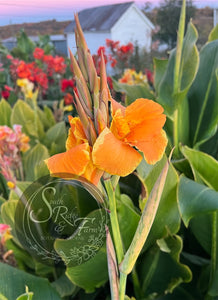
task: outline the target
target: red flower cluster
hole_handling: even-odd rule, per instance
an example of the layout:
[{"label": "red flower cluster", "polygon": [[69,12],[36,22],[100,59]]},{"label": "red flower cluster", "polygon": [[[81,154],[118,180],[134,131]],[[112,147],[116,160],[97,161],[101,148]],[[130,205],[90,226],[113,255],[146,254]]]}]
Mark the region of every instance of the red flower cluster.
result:
[{"label": "red flower cluster", "polygon": [[66,66],[65,61],[63,57],[57,56],[53,57],[52,55],[45,55],[44,50],[40,48],[35,48],[33,55],[35,59],[37,59],[43,62],[47,67],[46,73],[51,77],[56,73],[59,74],[64,74],[66,70]]},{"label": "red flower cluster", "polygon": [[61,88],[62,92],[63,92],[67,91],[65,90],[70,88],[74,89],[76,85],[75,84],[75,80],[73,79],[62,79],[61,82]]},{"label": "red flower cluster", "polygon": [[64,96],[64,103],[65,105],[69,105],[73,103],[74,98],[72,94],[72,92],[76,92],[74,93],[78,94],[75,81],[74,79],[62,79],[61,82],[61,91],[67,93]]},{"label": "red flower cluster", "polygon": [[117,59],[117,60],[121,61],[125,63],[127,63],[130,57],[133,53],[134,52],[134,48],[133,44],[129,42],[128,44],[119,46],[121,45],[119,41],[115,41],[108,39],[106,39],[106,45],[110,50],[112,54],[111,56],[112,58],[112,55],[116,57]]},{"label": "red flower cluster", "polygon": [[10,87],[6,85],[5,85],[1,93],[1,96],[5,99],[7,100],[9,98],[10,94],[10,93],[13,89]]},{"label": "red flower cluster", "polygon": [[18,78],[26,78],[32,82],[38,87],[42,89],[44,93],[48,88],[48,79],[46,73],[40,68],[39,68],[35,62],[29,63],[23,62],[25,61],[20,61],[19,65],[17,66],[16,73]]},{"label": "red flower cluster", "polygon": [[74,100],[73,96],[69,93],[68,93],[64,95],[64,103],[65,105],[69,105],[73,103],[74,101]]},{"label": "red flower cluster", "polygon": [[37,62],[27,63],[22,60],[20,60],[11,56],[7,56],[8,59],[11,60],[10,71],[13,79],[15,82],[17,78],[26,78],[35,84],[35,86],[41,88],[44,93],[45,93],[48,88],[48,79],[46,74],[41,68],[40,69],[36,63]]},{"label": "red flower cluster", "polygon": [[35,49],[33,53],[34,58],[40,60],[42,60],[44,55],[44,50],[40,48],[35,48]]},{"label": "red flower cluster", "polygon": [[[44,50],[40,48],[35,48],[33,55],[36,61],[29,63],[25,62],[25,61],[14,58],[10,55],[7,55],[7,57],[11,62],[10,69],[11,75],[14,81],[18,78],[26,78],[32,82],[33,82],[36,87],[42,89],[43,95],[47,91],[49,83],[54,81],[52,77],[56,74],[63,75],[66,70],[66,66],[65,61],[63,57],[49,55],[45,55]],[[42,67],[38,66],[41,62]]]}]

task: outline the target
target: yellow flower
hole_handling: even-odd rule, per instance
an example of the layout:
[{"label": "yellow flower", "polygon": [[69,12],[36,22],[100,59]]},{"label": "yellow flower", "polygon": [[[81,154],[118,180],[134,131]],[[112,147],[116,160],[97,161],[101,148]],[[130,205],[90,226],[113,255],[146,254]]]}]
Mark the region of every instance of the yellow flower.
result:
[{"label": "yellow flower", "polygon": [[124,83],[129,85],[140,84],[147,83],[147,79],[146,75],[145,75],[140,71],[138,74],[135,70],[131,69],[126,69],[124,72],[123,77],[119,79],[120,84],[121,83]]},{"label": "yellow flower", "polygon": [[21,90],[24,94],[26,98],[31,98],[33,97],[33,93],[34,85],[32,82],[25,78],[23,79],[17,79],[17,86],[21,87]]}]

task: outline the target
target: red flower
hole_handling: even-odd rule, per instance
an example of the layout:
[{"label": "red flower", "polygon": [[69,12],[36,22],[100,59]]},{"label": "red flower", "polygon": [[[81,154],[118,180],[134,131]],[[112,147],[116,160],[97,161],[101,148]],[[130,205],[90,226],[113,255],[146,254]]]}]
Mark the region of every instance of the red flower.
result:
[{"label": "red flower", "polygon": [[44,55],[44,50],[40,48],[37,47],[37,49],[36,47],[33,53],[34,58],[40,60],[42,60]]},{"label": "red flower", "polygon": [[16,71],[19,78],[28,78],[28,80],[31,75],[31,72],[28,67],[26,63],[24,61],[20,61],[20,64],[18,66]]},{"label": "red flower", "polygon": [[6,85],[4,87],[4,90],[2,90],[1,94],[3,98],[7,100],[8,99],[10,95],[10,91],[14,90],[10,87]]},{"label": "red flower", "polygon": [[65,105],[69,105],[73,103],[73,99],[74,99],[72,95],[69,93],[67,93],[64,97],[64,103]]},{"label": "red flower", "polygon": [[10,92],[6,90],[3,90],[1,93],[2,97],[7,100],[9,97],[10,96]]},{"label": "red flower", "polygon": [[65,61],[63,57],[56,56],[54,57],[51,55],[44,55],[43,60],[46,65],[47,63],[47,71],[49,76],[52,76],[54,73],[63,74],[65,73],[66,67]]},{"label": "red flower", "polygon": [[148,69],[145,69],[145,72],[149,83],[151,84],[155,83],[154,82],[153,72]]},{"label": "red flower", "polygon": [[7,59],[12,60],[13,58],[13,56],[8,54],[6,57]]},{"label": "red flower", "polygon": [[66,79],[62,79],[61,84],[61,88],[62,92],[66,92],[64,91],[68,88],[70,88],[74,89],[75,85],[75,81],[70,79],[71,80]]}]

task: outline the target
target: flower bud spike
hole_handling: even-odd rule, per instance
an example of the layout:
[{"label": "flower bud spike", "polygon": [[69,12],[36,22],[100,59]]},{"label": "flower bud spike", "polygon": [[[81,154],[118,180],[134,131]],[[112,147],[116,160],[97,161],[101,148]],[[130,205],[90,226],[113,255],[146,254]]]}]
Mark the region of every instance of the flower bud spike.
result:
[{"label": "flower bud spike", "polygon": [[101,52],[101,57],[100,74],[100,109],[103,114],[105,121],[106,125],[107,124],[109,123],[108,106],[108,92],[107,77],[106,73],[105,62],[103,54],[103,52]]},{"label": "flower bud spike", "polygon": [[85,66],[84,61],[85,59],[84,54],[81,48],[78,45],[77,49],[78,63],[81,71],[86,82],[88,82],[89,78],[86,67]]},{"label": "flower bud spike", "polygon": [[87,84],[78,65],[76,60],[70,49],[69,48],[71,63],[72,67],[72,71],[76,81],[77,87],[83,97],[83,99],[87,106],[91,113],[92,109],[92,102],[90,94],[88,89]]},{"label": "flower bud spike", "polygon": [[94,63],[93,59],[90,53],[87,53],[87,63],[88,75],[90,87],[91,93],[95,92],[94,91],[95,85],[95,83],[97,79],[97,74]]},{"label": "flower bud spike", "polygon": [[[82,107],[83,107],[84,111],[87,115],[88,116],[92,119],[93,119],[93,114],[91,110],[87,107],[86,103],[87,102],[83,100],[85,97],[83,89],[82,89],[80,85],[80,88],[78,82],[77,85],[77,91],[79,98],[78,98]],[[81,93],[82,91],[82,95]]]},{"label": "flower bud spike", "polygon": [[90,126],[89,123],[90,121],[84,110],[78,97],[76,93],[74,91],[74,95],[75,99],[74,104],[75,106],[80,119],[83,125],[84,131],[87,139],[90,144],[91,146],[92,144],[90,133],[90,129],[89,131]]},{"label": "flower bud spike", "polygon": [[89,50],[85,39],[84,36],[79,20],[78,14],[76,14],[74,15],[76,26],[76,36],[75,34],[76,38],[77,45],[79,48],[80,46],[82,50],[83,49],[84,52],[89,52]]},{"label": "flower bud spike", "polygon": [[93,125],[92,119],[91,121],[89,117],[89,124],[90,126],[89,127],[91,141],[93,146],[97,138],[97,135],[94,124]]}]

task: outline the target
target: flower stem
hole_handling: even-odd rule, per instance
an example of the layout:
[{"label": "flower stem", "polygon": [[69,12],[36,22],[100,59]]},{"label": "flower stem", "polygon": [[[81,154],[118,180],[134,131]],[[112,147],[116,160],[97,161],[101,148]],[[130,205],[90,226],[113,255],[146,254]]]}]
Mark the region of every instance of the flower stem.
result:
[{"label": "flower stem", "polygon": [[124,256],[124,253],[122,240],[119,226],[117,213],[116,204],[115,190],[110,179],[106,179],[108,180],[105,180],[105,186],[106,188],[109,201],[110,217],[112,230],[115,247],[117,258],[118,264],[120,264]]},{"label": "flower stem", "polygon": [[123,300],[125,299],[126,283],[127,279],[127,275],[121,272],[120,271],[120,275],[119,288],[119,300]]}]

